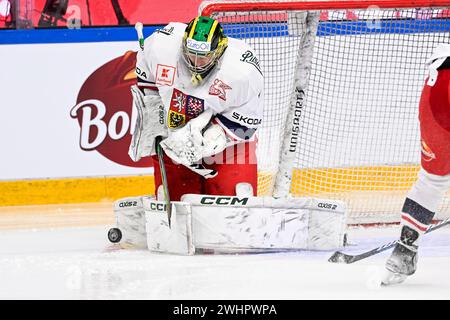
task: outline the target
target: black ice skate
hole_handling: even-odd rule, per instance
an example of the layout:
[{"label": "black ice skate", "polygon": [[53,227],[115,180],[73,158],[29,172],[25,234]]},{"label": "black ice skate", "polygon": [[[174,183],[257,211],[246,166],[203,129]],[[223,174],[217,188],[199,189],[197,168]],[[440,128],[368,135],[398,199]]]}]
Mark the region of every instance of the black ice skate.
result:
[{"label": "black ice skate", "polygon": [[415,230],[407,226],[403,226],[400,240],[397,243],[389,259],[387,260],[386,265],[387,272],[382,282],[383,285],[388,285],[401,283],[409,276],[415,273],[417,266],[417,254],[418,246],[414,244],[419,237],[419,233]]}]

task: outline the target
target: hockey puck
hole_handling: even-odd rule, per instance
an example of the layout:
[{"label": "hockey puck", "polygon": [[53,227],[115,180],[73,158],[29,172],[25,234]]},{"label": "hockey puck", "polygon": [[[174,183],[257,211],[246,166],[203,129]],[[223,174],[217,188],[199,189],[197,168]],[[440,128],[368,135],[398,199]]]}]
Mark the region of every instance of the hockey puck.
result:
[{"label": "hockey puck", "polygon": [[108,232],[108,238],[110,242],[114,243],[118,243],[122,238],[122,232],[117,228],[111,228]]}]

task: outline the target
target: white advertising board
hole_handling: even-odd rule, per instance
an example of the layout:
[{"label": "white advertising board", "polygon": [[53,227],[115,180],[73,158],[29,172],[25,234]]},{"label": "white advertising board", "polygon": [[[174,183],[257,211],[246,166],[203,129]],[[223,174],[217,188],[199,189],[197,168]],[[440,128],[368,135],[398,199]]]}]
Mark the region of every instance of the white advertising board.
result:
[{"label": "white advertising board", "polygon": [[135,52],[138,48],[137,41],[124,42],[74,43],[43,44],[0,45],[0,150],[0,180],[102,176],[132,175],[152,173],[151,159],[146,158],[137,163],[133,163],[127,153],[131,138],[130,129],[132,122],[132,100],[129,87],[134,81]]}]

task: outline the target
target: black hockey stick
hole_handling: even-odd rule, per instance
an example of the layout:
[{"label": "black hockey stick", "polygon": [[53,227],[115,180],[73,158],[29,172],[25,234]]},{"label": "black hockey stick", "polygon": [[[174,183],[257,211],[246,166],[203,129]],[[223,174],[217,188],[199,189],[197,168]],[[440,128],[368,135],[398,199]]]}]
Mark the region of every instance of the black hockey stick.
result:
[{"label": "black hockey stick", "polygon": [[[396,240],[361,254],[355,255],[351,255],[347,254],[337,251],[328,259],[329,262],[336,263],[341,263],[350,264],[382,252],[391,248],[398,242]],[[450,218],[448,218],[430,226],[425,233],[428,233],[436,230],[450,223]]]},{"label": "black hockey stick", "polygon": [[[158,158],[159,165],[163,187],[165,200],[166,204],[166,209],[168,217],[168,221],[169,229],[171,226],[171,208],[172,210],[170,196],[168,187],[167,176],[165,168],[164,159],[164,152],[160,144],[163,137],[159,136],[155,138],[155,146]],[[139,43],[141,50],[144,51],[144,46],[143,25],[141,22],[138,22],[134,25],[138,35]],[[155,193],[157,194],[157,189]]]},{"label": "black hockey stick", "polygon": [[157,154],[159,162],[159,166],[161,174],[162,183],[163,187],[165,200],[166,204],[166,209],[168,217],[168,221],[169,229],[171,226],[171,208],[172,210],[168,185],[167,178],[164,161],[164,152],[160,144],[162,138],[163,137],[159,136],[154,140],[156,140],[155,144],[156,146]]}]

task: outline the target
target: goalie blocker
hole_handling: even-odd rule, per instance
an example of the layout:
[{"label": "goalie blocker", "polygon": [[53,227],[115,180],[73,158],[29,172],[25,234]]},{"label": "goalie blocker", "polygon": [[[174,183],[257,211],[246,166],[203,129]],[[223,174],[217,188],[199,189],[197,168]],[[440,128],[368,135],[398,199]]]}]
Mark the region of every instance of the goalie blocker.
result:
[{"label": "goalie blocker", "polygon": [[207,249],[219,252],[242,251],[247,252],[297,249],[314,250],[336,250],[344,245],[346,222],[346,205],[339,201],[310,198],[283,198],[240,196],[222,196],[187,194],[178,202],[172,202],[171,228],[169,227],[165,203],[149,196],[121,199],[115,203],[115,212],[118,226],[123,234],[122,243],[127,247],[147,248],[151,251],[187,255],[194,255],[197,249]]}]

